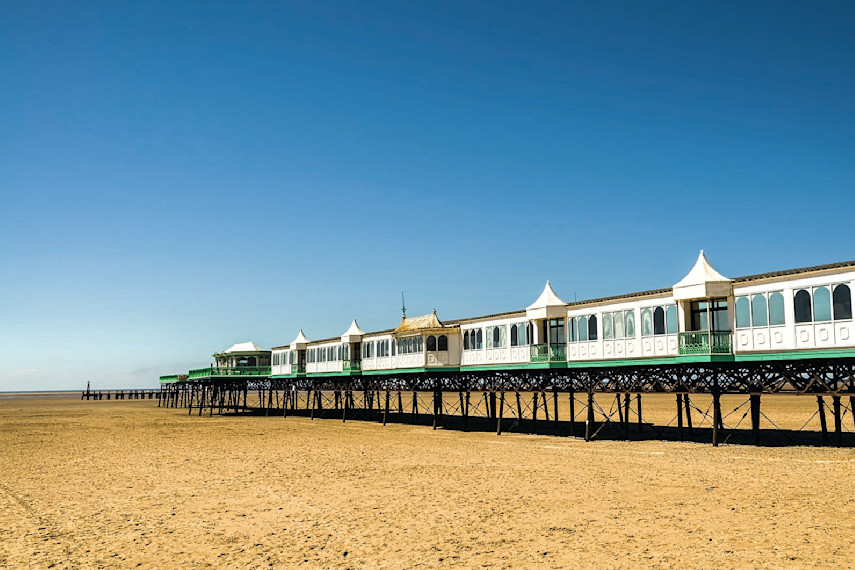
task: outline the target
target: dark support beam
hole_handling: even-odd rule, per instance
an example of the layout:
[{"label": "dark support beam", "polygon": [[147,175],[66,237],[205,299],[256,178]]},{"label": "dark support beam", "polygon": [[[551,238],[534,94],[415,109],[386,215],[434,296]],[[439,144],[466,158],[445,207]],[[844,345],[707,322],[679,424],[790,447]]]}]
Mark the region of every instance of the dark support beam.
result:
[{"label": "dark support beam", "polygon": [[760,439],[760,402],[761,394],[750,394],[750,401],[752,429],[754,437],[755,444],[759,445]]},{"label": "dark support beam", "polygon": [[575,437],[575,416],[576,418],[575,409],[575,393],[571,390],[569,394],[569,403],[570,425],[570,435]]},{"label": "dark support beam", "polygon": [[682,396],[684,396],[684,407],[686,415],[686,421],[688,432],[691,436],[693,433],[693,426],[691,410],[691,402],[688,392]]},{"label": "dark support beam", "polygon": [[855,422],[855,396],[850,396],[850,412],[853,418],[853,422]]},{"label": "dark support beam", "polygon": [[624,395],[624,432],[626,438],[629,439],[630,421],[630,395],[627,391]]},{"label": "dark support beam", "polygon": [[716,386],[713,390],[713,413],[714,417],[713,426],[712,443],[714,447],[718,447],[720,440],[720,427],[722,423],[722,419],[720,401],[720,394],[718,389]]},{"label": "dark support beam", "polygon": [[521,401],[521,395],[517,389],[515,392],[516,399],[517,415],[517,422],[521,429],[522,425],[522,421],[523,415]]},{"label": "dark support beam", "polygon": [[347,413],[349,401],[347,388],[345,389],[343,394],[342,411],[342,423],[346,422]]},{"label": "dark support beam", "polygon": [[553,411],[554,409],[553,418],[556,428],[559,422],[559,416],[558,412],[559,408],[559,400],[558,389],[555,387],[553,387]]},{"label": "dark support beam", "polygon": [[496,410],[497,404],[496,394],[494,390],[490,389],[489,393],[488,414],[491,420],[495,420],[497,416]]},{"label": "dark support beam", "polygon": [[832,396],[833,404],[833,410],[835,426],[836,442],[838,446],[842,446],[842,420],[840,396],[838,395]]},{"label": "dark support beam", "polygon": [[587,416],[585,434],[585,441],[590,441],[593,434],[594,422],[594,394],[592,390],[589,390],[588,394],[587,407]]},{"label": "dark support beam", "polygon": [[500,398],[498,411],[497,426],[497,435],[501,435],[502,431],[502,423],[503,413],[505,398],[505,392],[503,389],[500,394]]},{"label": "dark support beam", "polygon": [[538,392],[534,390],[532,401],[532,422],[531,433],[536,434],[537,432],[537,424],[538,402]]},{"label": "dark support beam", "polygon": [[412,393],[411,414],[411,423],[415,423],[418,411],[417,393],[414,389]]},{"label": "dark support beam", "polygon": [[542,390],[541,395],[542,404],[544,412],[544,419],[548,422],[550,418],[549,417],[549,412],[546,394],[546,392]]},{"label": "dark support beam", "polygon": [[385,405],[383,415],[383,425],[385,426],[387,422],[387,417],[389,413],[390,405],[390,393],[388,387],[386,387],[385,398]]},{"label": "dark support beam", "polygon": [[641,434],[643,426],[642,415],[642,400],[641,393],[637,393],[637,423],[638,433]]},{"label": "dark support beam", "polygon": [[825,408],[824,400],[822,396],[817,396],[818,411],[819,415],[821,430],[823,437],[826,441],[828,438],[828,432],[826,419]]},{"label": "dark support beam", "polygon": [[684,439],[683,424],[683,394],[677,393],[676,397],[677,409],[678,431],[680,440],[683,441]]}]

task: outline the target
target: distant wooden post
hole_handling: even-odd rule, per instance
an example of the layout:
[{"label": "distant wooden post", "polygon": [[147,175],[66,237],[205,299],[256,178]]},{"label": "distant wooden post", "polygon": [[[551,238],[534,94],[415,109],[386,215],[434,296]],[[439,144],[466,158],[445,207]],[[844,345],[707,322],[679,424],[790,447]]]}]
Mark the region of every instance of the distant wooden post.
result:
[{"label": "distant wooden post", "polygon": [[822,396],[817,396],[818,411],[819,415],[821,429],[824,441],[828,439],[828,434],[826,418],[824,400]]},{"label": "distant wooden post", "polygon": [[678,430],[680,440],[682,441],[684,439],[683,428],[683,396],[680,392],[676,394],[677,408]]},{"label": "distant wooden post", "polygon": [[641,434],[643,426],[642,415],[642,399],[640,391],[637,395],[637,423],[638,433]]},{"label": "distant wooden post", "polygon": [[559,408],[559,396],[557,387],[553,387],[553,408],[554,412],[553,415],[554,419],[554,423],[556,427],[556,431],[559,421],[559,416],[558,412]]}]

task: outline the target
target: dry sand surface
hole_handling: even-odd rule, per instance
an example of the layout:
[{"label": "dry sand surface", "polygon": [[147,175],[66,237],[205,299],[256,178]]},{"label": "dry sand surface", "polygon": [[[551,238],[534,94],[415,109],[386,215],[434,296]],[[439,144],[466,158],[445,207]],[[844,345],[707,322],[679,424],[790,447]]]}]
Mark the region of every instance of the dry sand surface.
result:
[{"label": "dry sand surface", "polygon": [[[0,568],[80,568],[117,567],[168,568],[224,567],[403,568],[468,567],[518,568],[617,567],[757,568],[772,567],[851,567],[855,558],[855,453],[851,448],[722,446],[660,441],[584,441],[561,437],[450,431],[418,426],[273,417],[190,417],[183,410],[158,408],[155,400],[82,402],[75,398],[0,397]],[[670,398],[661,405],[666,423],[673,404]]]}]

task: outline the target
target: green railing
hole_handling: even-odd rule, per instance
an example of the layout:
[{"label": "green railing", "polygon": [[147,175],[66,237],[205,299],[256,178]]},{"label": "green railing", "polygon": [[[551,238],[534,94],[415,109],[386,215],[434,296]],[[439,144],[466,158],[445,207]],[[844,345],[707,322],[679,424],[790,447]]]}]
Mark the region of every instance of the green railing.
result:
[{"label": "green railing", "polygon": [[532,345],[530,348],[530,361],[534,363],[539,362],[566,362],[566,348],[564,344],[550,346],[545,344],[541,344],[539,345]]},{"label": "green railing", "polygon": [[166,375],[164,376],[160,376],[159,380],[161,384],[173,383],[187,379],[187,375]]},{"label": "green railing", "polygon": [[344,360],[343,363],[343,371],[361,371],[361,361],[352,361]]},{"label": "green railing", "polygon": [[210,367],[201,369],[189,370],[189,379],[217,376],[269,376],[271,372],[271,367],[268,366],[264,367]]},{"label": "green railing", "polygon": [[691,332],[680,333],[679,338],[679,355],[686,355],[732,354],[732,333],[720,331],[695,331]]}]

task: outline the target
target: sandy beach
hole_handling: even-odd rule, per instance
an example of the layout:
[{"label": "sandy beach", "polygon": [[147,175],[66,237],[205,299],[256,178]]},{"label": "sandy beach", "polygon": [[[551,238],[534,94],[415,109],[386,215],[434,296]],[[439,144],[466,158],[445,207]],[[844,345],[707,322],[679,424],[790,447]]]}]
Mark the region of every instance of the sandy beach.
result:
[{"label": "sandy beach", "polygon": [[[11,568],[195,568],[199,567],[424,568],[457,567],[523,568],[740,567],[850,567],[855,559],[854,450],[828,447],[762,447],[654,441],[585,441],[564,437],[439,430],[416,426],[295,417],[189,416],[183,410],[158,408],[156,400],[81,402],[79,396],[61,397],[0,397],[0,566]],[[810,399],[788,400],[776,417],[795,425],[810,417]],[[660,403],[665,422],[674,402]],[[650,415],[658,413],[656,403],[647,403]]]}]

